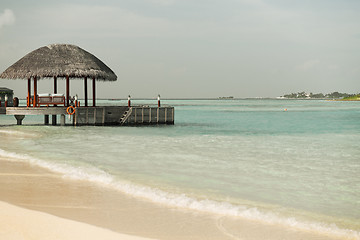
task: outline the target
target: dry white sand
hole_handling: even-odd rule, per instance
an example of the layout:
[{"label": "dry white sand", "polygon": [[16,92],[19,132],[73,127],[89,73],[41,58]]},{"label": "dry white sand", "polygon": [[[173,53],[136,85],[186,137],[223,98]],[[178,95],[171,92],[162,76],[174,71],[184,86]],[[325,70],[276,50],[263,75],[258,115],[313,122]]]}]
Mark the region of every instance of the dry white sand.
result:
[{"label": "dry white sand", "polygon": [[0,202],[0,240],[7,240],[66,240],[82,239],[93,240],[139,240],[147,240],[144,238],[117,233],[112,231],[87,224],[65,219],[41,212],[21,208],[4,202]]}]

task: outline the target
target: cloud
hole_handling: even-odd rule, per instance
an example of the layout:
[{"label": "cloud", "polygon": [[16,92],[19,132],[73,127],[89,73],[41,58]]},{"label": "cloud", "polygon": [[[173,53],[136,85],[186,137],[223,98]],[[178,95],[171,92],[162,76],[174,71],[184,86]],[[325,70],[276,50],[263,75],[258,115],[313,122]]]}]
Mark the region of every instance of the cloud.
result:
[{"label": "cloud", "polygon": [[339,69],[339,66],[335,64],[331,64],[329,65],[328,66],[329,71],[330,70],[334,70],[334,71]]},{"label": "cloud", "polygon": [[[170,31],[171,29],[171,22],[164,18],[154,17],[142,15],[141,13],[115,6],[100,6],[96,5],[92,6],[85,6],[77,4],[65,4],[55,8],[53,7],[43,7],[36,10],[36,14],[33,14],[32,21],[41,23],[42,29],[38,29],[43,32],[44,28],[48,29],[47,34],[55,35],[58,36],[59,34],[64,35],[64,33],[72,34],[72,36],[78,36],[79,34],[91,36],[97,35],[102,37],[106,36],[111,38],[118,37],[136,37],[157,36]],[[63,12],[62,16],[53,18],[60,12]],[[87,15],[79,15],[79,12],[83,12]],[[46,23],[42,19],[47,19]]]},{"label": "cloud", "polygon": [[297,66],[296,67],[297,70],[308,71],[315,68],[316,67],[320,64],[320,61],[316,59],[311,59],[313,60],[309,60],[305,62],[304,63]]},{"label": "cloud", "polygon": [[166,6],[175,4],[174,3],[174,0],[146,0],[154,4]]},{"label": "cloud", "polygon": [[14,23],[15,21],[15,16],[12,10],[8,9],[5,9],[3,13],[0,14],[0,29],[4,26],[6,25],[10,25]]}]

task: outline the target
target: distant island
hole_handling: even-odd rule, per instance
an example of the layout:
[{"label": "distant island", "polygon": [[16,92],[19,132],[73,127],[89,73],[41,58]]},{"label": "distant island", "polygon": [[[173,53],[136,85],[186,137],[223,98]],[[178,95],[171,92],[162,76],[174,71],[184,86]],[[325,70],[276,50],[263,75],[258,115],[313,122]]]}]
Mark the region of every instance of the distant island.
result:
[{"label": "distant island", "polygon": [[226,96],[222,97],[217,97],[220,99],[234,99],[234,97],[232,96]]},{"label": "distant island", "polygon": [[360,94],[352,94],[335,92],[326,94],[320,93],[315,93],[317,94],[311,93],[307,93],[303,91],[304,92],[302,92],[287,94],[284,95],[279,97],[280,98],[293,99],[333,99],[350,100],[348,101],[355,100],[360,100]]}]

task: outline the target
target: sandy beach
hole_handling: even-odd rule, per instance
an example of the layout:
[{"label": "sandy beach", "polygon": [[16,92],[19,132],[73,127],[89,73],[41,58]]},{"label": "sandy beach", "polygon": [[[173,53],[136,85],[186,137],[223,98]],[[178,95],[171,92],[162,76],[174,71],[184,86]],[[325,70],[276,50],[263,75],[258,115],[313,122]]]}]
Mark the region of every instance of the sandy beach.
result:
[{"label": "sandy beach", "polygon": [[[214,218],[205,214],[191,213],[184,210],[166,208],[159,205],[132,198],[110,189],[103,188],[88,182],[65,179],[60,175],[35,166],[31,166],[25,163],[7,161],[1,160],[0,181],[0,192],[1,200],[20,207],[38,211],[33,213],[34,218],[36,212],[41,219],[42,211],[61,218],[71,219],[78,222],[83,222],[97,227],[109,229],[115,232],[142,237],[156,239],[221,239],[222,233],[216,230]],[[39,231],[45,231],[39,225]],[[199,236],[199,232],[204,232],[203,236]],[[209,227],[209,231],[202,231]],[[22,223],[19,222],[19,230]],[[55,222],[58,218],[54,217]],[[50,221],[50,215],[47,215]],[[213,237],[209,236],[213,233]]]},{"label": "sandy beach", "polygon": [[0,208],[2,213],[0,219],[0,239],[100,239],[122,239],[241,239],[336,239],[331,237],[312,232],[293,229],[275,225],[268,225],[243,219],[235,219],[175,208],[170,208],[124,195],[111,189],[103,188],[88,182],[66,179],[60,175],[39,167],[20,162],[1,159],[0,184]]},{"label": "sandy beach", "polygon": [[17,207],[0,201],[0,210],[1,214],[0,223],[0,239],[10,239],[14,240],[21,239],[35,239],[39,240],[52,239],[66,240],[75,239],[88,239],[93,240],[97,239],[112,240],[145,240],[148,238],[144,238],[117,233],[109,230],[70,220],[54,216],[49,214]]},{"label": "sandy beach", "polygon": [[359,78],[360,0],[300,1],[240,0],[236,1],[132,0],[110,1],[23,1],[1,0],[0,8],[0,240],[106,239],[147,240],[360,240],[360,93]]}]

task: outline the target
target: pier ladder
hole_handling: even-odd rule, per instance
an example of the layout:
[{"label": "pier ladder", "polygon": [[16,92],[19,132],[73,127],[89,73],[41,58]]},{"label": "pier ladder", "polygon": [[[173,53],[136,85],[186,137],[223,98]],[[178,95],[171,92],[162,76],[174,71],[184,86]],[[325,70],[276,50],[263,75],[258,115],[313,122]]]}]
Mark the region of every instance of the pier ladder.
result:
[{"label": "pier ladder", "polygon": [[132,107],[130,107],[127,111],[126,110],[120,119],[119,123],[121,124],[119,125],[123,125],[131,115],[132,111]]}]

